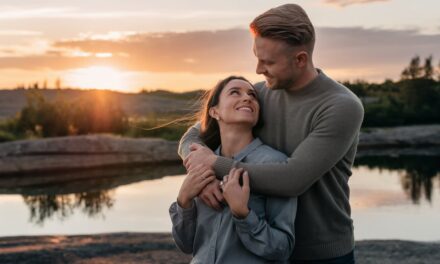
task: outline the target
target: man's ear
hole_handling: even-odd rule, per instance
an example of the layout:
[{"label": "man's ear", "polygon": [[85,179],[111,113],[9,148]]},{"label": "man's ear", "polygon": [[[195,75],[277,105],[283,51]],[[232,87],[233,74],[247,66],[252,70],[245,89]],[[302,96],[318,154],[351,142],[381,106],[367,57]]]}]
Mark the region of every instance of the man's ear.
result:
[{"label": "man's ear", "polygon": [[305,51],[301,51],[297,53],[296,56],[295,62],[299,68],[303,68],[303,67],[307,66],[308,61],[309,57],[309,54]]}]

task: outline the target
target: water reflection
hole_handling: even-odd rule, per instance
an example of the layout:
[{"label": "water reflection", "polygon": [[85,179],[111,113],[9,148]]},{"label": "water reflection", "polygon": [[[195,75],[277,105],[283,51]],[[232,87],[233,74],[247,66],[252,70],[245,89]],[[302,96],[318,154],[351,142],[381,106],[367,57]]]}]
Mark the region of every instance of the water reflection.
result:
[{"label": "water reflection", "polygon": [[30,211],[30,216],[29,220],[39,225],[43,225],[45,220],[55,216],[61,221],[67,218],[73,214],[75,209],[81,209],[82,212],[90,217],[95,217],[100,215],[104,218],[103,210],[111,208],[114,204],[113,191],[109,190],[102,190],[104,191],[79,193],[71,195],[56,195],[52,194],[48,195],[23,195],[24,202],[28,207]]},{"label": "water reflection", "polygon": [[[128,168],[116,168],[46,174],[34,175],[24,175],[12,177],[0,177],[0,194],[20,194],[29,212],[29,222],[42,226],[47,220],[55,218],[61,221],[73,216],[77,211],[91,218],[104,217],[108,212],[113,209],[116,202],[116,187],[133,183],[160,178],[166,175],[184,174],[185,170],[180,164],[164,164],[160,165]],[[434,188],[440,188],[440,157],[403,156],[397,157],[376,157],[372,156],[356,159],[355,166],[365,166],[371,169],[397,171],[400,176],[400,185],[409,198],[417,205],[424,199],[430,202],[433,198]],[[150,192],[147,188],[144,192]],[[157,190],[149,190],[153,192]]]},{"label": "water reflection", "polygon": [[145,180],[160,178],[166,175],[174,175],[184,173],[184,168],[179,164],[161,164],[163,165],[148,166],[129,168],[122,168],[100,169],[62,173],[53,173],[41,175],[29,175],[17,176],[13,178],[0,178],[0,194],[21,194],[26,205],[29,209],[30,213],[29,221],[42,226],[46,220],[56,217],[61,221],[71,216],[76,210],[80,210],[86,215],[90,217],[104,217],[104,211],[112,208],[115,202],[114,196],[115,190],[118,186],[125,185]]},{"label": "water reflection", "polygon": [[360,166],[366,166],[369,168],[376,168],[381,169],[396,170],[400,172],[402,188],[413,203],[418,204],[423,197],[428,201],[431,202],[434,185],[436,180],[440,189],[440,157],[436,156],[428,156],[424,157],[420,156],[406,156],[394,157],[380,156],[382,157],[374,156],[369,157],[364,157],[356,159],[355,163],[355,167]]}]

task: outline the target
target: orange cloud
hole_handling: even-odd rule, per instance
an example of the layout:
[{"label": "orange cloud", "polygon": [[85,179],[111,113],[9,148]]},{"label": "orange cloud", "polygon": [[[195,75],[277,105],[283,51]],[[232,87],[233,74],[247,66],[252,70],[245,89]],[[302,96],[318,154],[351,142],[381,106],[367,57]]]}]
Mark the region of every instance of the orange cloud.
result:
[{"label": "orange cloud", "polygon": [[[251,50],[252,44],[252,39],[247,29],[232,29],[228,30],[184,32],[180,33],[144,33],[134,34],[115,39],[95,39],[91,38],[59,41],[51,44],[44,54],[19,56],[5,49],[0,57],[0,69],[12,68],[28,70],[47,69],[64,70],[96,66],[116,67],[121,70],[141,72],[172,73],[213,74],[221,72],[254,72],[255,60]],[[417,54],[423,57],[433,54],[436,66],[440,55],[438,48],[440,44],[440,34],[434,35],[423,35],[413,30],[400,30],[368,29],[357,27],[351,28],[317,28],[317,43],[314,56],[316,66],[336,74],[336,79],[355,79],[380,80],[398,77],[401,71],[408,63],[410,58]]]},{"label": "orange cloud", "polygon": [[350,5],[359,4],[366,4],[376,2],[387,2],[390,0],[324,0],[324,3],[341,7],[345,7]]}]

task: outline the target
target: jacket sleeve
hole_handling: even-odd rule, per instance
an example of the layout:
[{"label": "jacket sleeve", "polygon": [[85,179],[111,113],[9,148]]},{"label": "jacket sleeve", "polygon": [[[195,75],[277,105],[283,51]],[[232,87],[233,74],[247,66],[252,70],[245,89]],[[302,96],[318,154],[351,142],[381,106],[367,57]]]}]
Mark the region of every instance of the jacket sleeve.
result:
[{"label": "jacket sleeve", "polygon": [[187,254],[193,253],[193,246],[196,229],[196,225],[197,213],[195,204],[193,201],[191,207],[186,209],[181,207],[175,202],[170,205],[169,212],[172,223],[172,234],[175,242],[178,248],[183,252]]},{"label": "jacket sleeve", "polygon": [[295,197],[300,195],[306,191],[314,183],[340,161],[352,146],[357,142],[360,128],[363,118],[363,108],[360,102],[350,99],[331,106],[324,110],[309,134],[298,146],[288,159],[286,163],[258,164],[254,164],[236,163],[231,159],[223,157],[218,157],[215,163],[214,168],[216,175],[227,175],[232,167],[240,167],[244,168],[249,172],[250,178],[250,182],[252,190],[266,195],[277,195]]},{"label": "jacket sleeve", "polygon": [[178,153],[182,160],[185,159],[190,152],[189,146],[193,143],[199,143],[197,144],[205,145],[202,141],[199,136],[200,130],[200,122],[197,122],[187,130],[180,140],[178,149]]},{"label": "jacket sleeve", "polygon": [[253,253],[267,260],[277,261],[288,260],[293,252],[295,242],[294,229],[294,225],[297,208],[297,198],[289,198],[267,197],[266,202],[266,216],[259,216],[251,209],[247,217],[242,219],[233,218],[239,238],[247,249]]}]

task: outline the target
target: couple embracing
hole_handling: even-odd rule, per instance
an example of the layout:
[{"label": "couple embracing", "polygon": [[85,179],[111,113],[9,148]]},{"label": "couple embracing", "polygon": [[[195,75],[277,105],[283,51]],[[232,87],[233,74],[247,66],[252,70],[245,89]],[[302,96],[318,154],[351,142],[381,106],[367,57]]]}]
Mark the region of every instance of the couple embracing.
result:
[{"label": "couple embracing", "polygon": [[180,142],[179,151],[188,172],[179,192],[177,201],[170,206],[173,237],[179,249],[193,256],[192,263],[354,263],[354,246],[353,223],[350,215],[349,192],[348,182],[357,147],[359,132],[363,117],[363,108],[359,99],[345,87],[331,79],[314,66],[312,58],[315,40],[314,28],[304,10],[296,4],[287,4],[269,10],[255,18],[250,27],[254,40],[253,51],[258,60],[256,72],[265,76],[266,81],[253,85],[243,77],[231,76],[221,81],[208,92],[200,112],[200,120],[186,132]]}]

